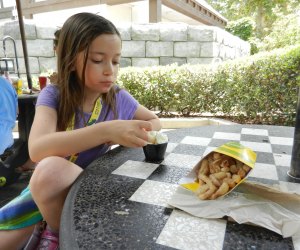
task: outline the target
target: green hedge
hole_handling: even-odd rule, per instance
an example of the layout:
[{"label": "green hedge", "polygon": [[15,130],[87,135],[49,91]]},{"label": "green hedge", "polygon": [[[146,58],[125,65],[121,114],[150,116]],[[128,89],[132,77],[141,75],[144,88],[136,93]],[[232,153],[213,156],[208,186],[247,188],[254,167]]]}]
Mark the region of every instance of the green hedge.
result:
[{"label": "green hedge", "polygon": [[244,123],[270,124],[294,126],[297,100],[297,87],[300,81],[300,45],[263,53],[237,60],[229,61],[214,66],[190,65],[176,66],[176,65],[141,68],[130,67],[121,69],[118,79],[119,85],[125,88],[142,104],[152,110],[160,111],[160,115],[168,115],[174,112],[184,116],[199,115],[207,113],[217,116],[221,116]]}]

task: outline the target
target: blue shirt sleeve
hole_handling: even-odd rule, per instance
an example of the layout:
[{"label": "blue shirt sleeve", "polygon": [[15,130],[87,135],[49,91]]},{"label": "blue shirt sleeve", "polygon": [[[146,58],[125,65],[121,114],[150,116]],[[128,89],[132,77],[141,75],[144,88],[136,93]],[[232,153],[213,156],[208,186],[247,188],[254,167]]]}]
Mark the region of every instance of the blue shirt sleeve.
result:
[{"label": "blue shirt sleeve", "polygon": [[4,150],[11,146],[13,144],[13,140],[12,131],[16,123],[17,113],[17,94],[11,83],[10,83],[5,79],[2,77],[0,77],[0,143],[0,153],[1,155],[4,151]]}]

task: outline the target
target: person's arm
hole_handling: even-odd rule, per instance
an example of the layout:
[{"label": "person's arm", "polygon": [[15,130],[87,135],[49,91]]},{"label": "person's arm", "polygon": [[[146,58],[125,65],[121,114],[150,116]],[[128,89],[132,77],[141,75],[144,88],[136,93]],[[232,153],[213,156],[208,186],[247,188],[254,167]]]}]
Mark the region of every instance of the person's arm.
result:
[{"label": "person's arm", "polygon": [[148,121],[134,120],[130,121],[118,120],[108,121],[99,123],[83,128],[70,131],[56,132],[57,114],[55,109],[44,106],[37,106],[36,112],[29,138],[29,150],[30,156],[33,161],[37,162],[48,156],[59,156],[64,157],[87,150],[101,144],[106,143],[111,141],[124,146],[133,147],[140,147],[146,145],[148,136],[146,131],[152,130],[152,121],[150,116]]},{"label": "person's arm", "polygon": [[134,118],[136,120],[141,120],[151,122],[152,126],[152,130],[154,130],[159,131],[162,127],[161,123],[158,117],[153,112],[149,110],[145,107],[141,105],[138,105],[138,107],[135,113]]}]

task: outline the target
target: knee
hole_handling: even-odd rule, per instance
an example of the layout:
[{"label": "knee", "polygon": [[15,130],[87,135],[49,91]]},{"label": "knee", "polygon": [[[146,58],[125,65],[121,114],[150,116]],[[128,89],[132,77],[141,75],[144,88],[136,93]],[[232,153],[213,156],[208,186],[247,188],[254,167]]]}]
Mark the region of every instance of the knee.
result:
[{"label": "knee", "polygon": [[48,157],[39,162],[36,167],[30,180],[30,189],[32,193],[32,194],[43,193],[43,190],[46,191],[49,189],[53,188],[59,180],[58,181],[59,178],[62,174],[63,164],[66,160],[64,158],[58,157],[52,156],[54,157]]}]

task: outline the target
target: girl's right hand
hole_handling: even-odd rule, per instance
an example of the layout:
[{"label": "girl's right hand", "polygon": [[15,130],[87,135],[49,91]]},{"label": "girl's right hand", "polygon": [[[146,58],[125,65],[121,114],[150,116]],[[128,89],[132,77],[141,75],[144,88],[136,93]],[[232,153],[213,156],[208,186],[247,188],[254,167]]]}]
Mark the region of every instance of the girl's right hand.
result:
[{"label": "girl's right hand", "polygon": [[111,121],[111,123],[108,128],[109,134],[108,142],[111,144],[119,144],[123,146],[130,147],[141,147],[145,146],[148,142],[148,135],[147,131],[151,131],[152,129],[152,125],[149,121],[133,120],[128,121],[122,120],[114,120],[116,121]]}]

